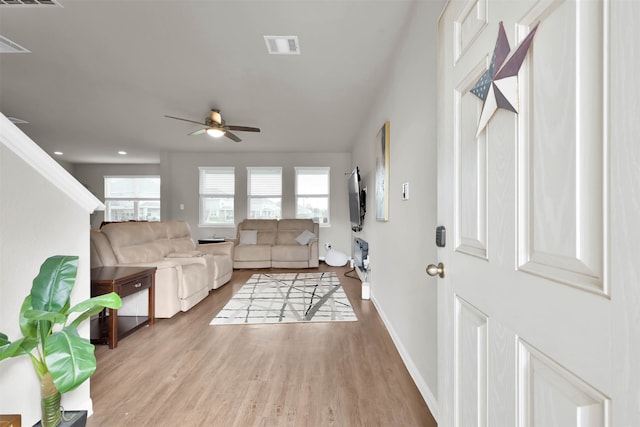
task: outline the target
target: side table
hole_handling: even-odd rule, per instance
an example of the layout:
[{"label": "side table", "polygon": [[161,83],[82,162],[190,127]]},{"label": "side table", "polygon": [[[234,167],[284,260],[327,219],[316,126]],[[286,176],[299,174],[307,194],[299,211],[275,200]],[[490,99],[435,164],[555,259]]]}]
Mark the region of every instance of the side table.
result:
[{"label": "side table", "polygon": [[212,238],[208,238],[198,239],[198,243],[201,244],[206,244],[223,243],[225,242],[225,238],[221,237],[216,237]]},{"label": "side table", "polygon": [[96,319],[91,320],[91,342],[95,344],[108,344],[110,349],[117,347],[118,339],[123,338],[138,329],[146,325],[153,325],[155,321],[154,317],[155,285],[155,267],[100,267],[91,269],[91,293],[92,297],[112,292],[116,292],[121,298],[148,289],[148,316],[118,316],[118,310],[106,309],[101,312]]}]

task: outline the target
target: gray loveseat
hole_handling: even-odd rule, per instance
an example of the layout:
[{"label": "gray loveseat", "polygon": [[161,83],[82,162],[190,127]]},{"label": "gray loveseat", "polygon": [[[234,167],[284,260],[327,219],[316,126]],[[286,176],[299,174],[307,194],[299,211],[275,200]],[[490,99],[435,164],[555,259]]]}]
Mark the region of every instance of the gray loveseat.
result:
[{"label": "gray loveseat", "polygon": [[237,229],[236,245],[233,252],[233,267],[237,269],[244,268],[313,268],[319,266],[318,245],[319,225],[310,219],[284,219],[278,220],[246,219],[238,224]]}]

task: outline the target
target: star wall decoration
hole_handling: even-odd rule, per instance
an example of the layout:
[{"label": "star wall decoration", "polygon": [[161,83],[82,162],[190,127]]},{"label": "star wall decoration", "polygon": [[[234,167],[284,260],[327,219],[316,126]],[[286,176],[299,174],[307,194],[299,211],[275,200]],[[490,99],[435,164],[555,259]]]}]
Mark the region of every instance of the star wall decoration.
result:
[{"label": "star wall decoration", "polygon": [[518,114],[518,73],[520,69],[537,30],[539,23],[535,26],[516,49],[512,53],[511,51],[504,27],[503,22],[500,22],[498,36],[490,64],[488,69],[469,91],[484,101],[477,130],[476,138],[482,131],[499,107]]}]

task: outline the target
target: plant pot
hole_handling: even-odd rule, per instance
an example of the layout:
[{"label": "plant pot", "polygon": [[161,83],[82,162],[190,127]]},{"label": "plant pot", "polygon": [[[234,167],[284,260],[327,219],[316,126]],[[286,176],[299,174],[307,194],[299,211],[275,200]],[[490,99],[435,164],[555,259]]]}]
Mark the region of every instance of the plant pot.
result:
[{"label": "plant pot", "polygon": [[[56,427],[85,427],[87,420],[87,411],[64,411],[59,413],[61,417],[60,422]],[[32,427],[43,427],[42,423],[39,422]]]},{"label": "plant pot", "polygon": [[55,386],[49,372],[47,372],[43,377],[41,381],[41,411],[42,420],[33,426],[36,427],[85,427],[87,418],[87,411],[61,411],[60,401],[62,396]]}]

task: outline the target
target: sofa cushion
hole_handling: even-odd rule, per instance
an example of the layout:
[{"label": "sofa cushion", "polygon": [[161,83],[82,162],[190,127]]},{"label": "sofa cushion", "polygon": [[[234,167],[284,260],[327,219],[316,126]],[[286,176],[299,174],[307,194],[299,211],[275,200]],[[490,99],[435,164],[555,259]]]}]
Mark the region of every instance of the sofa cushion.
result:
[{"label": "sofa cushion", "polygon": [[296,238],[300,235],[300,231],[296,230],[280,230],[277,235],[276,244],[281,245],[298,245]]},{"label": "sofa cushion", "polygon": [[166,221],[164,222],[168,239],[173,243],[173,252],[187,252],[196,250],[196,246],[194,241],[191,236],[191,232],[189,224],[184,221],[175,221]]},{"label": "sofa cushion", "polygon": [[243,245],[244,244],[253,245],[257,244],[257,230],[240,230],[239,233],[239,244]]},{"label": "sofa cushion", "polygon": [[294,245],[299,244],[297,238],[305,229],[313,233],[314,229],[314,222],[310,219],[283,219],[278,222],[278,229],[276,243],[278,245]]},{"label": "sofa cushion", "polygon": [[308,230],[305,230],[297,236],[295,240],[301,245],[308,245],[310,241],[316,237],[316,235],[312,232]]},{"label": "sofa cushion", "polygon": [[278,230],[278,220],[252,219],[246,219],[240,223],[238,227],[238,242],[240,238],[240,231],[245,230],[257,230],[257,245],[272,245],[276,243],[276,234]]},{"label": "sofa cushion", "polygon": [[158,241],[156,240],[168,239],[167,231],[167,227],[165,226],[165,222],[149,222],[148,224],[152,231],[154,236],[154,240]]},{"label": "sofa cushion", "polygon": [[263,245],[257,244],[255,245],[239,245],[235,247],[234,254],[234,261],[266,261],[271,260],[271,255],[272,245]]},{"label": "sofa cushion", "polygon": [[297,243],[293,245],[276,245],[271,248],[271,259],[274,261],[303,261],[308,262],[309,258],[309,250],[308,246],[302,246]]},{"label": "sofa cushion", "polygon": [[276,232],[266,231],[259,231],[258,234],[258,239],[257,243],[261,245],[271,245],[275,244],[276,238]]},{"label": "sofa cushion", "polygon": [[164,255],[162,248],[154,243],[154,232],[148,223],[133,223],[113,223],[104,225],[101,230],[108,238],[113,250],[119,264],[152,262],[163,259]]}]

